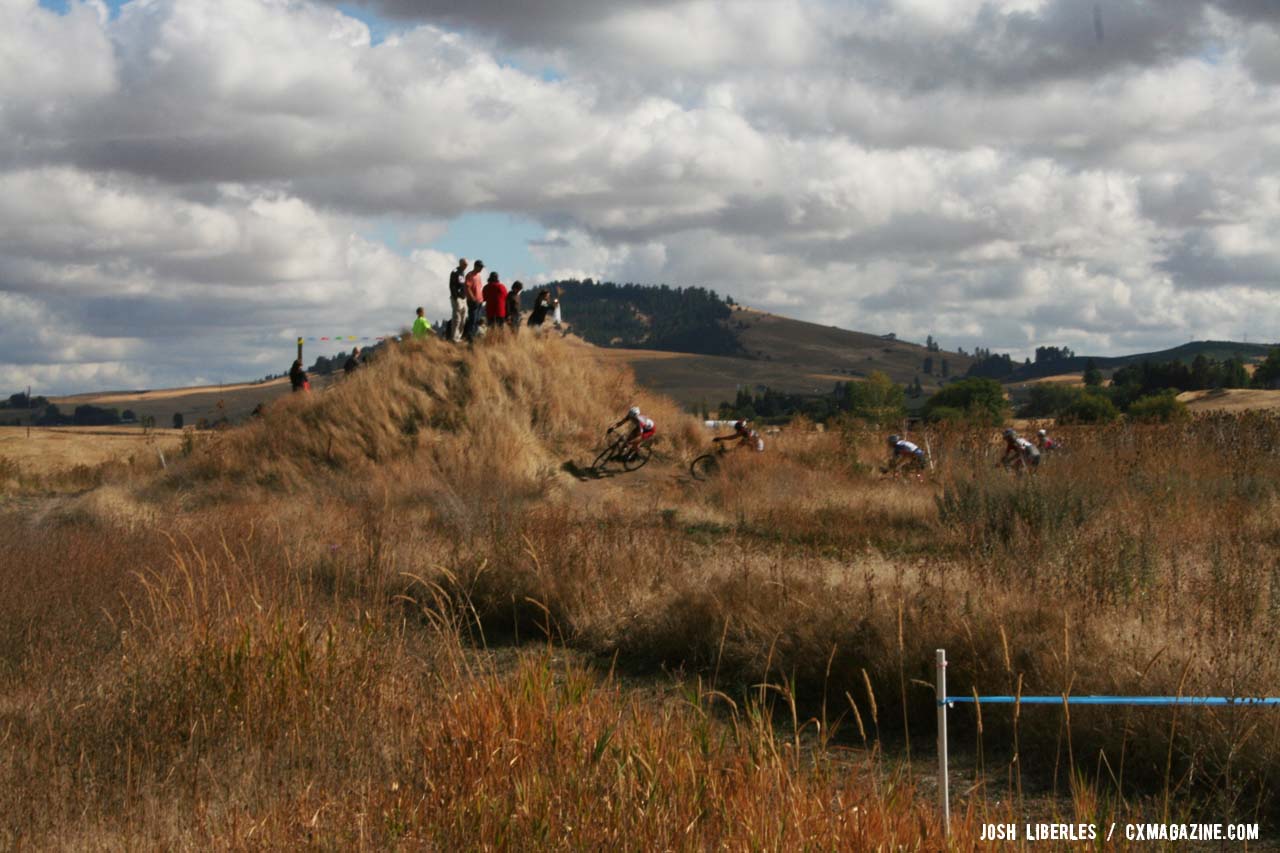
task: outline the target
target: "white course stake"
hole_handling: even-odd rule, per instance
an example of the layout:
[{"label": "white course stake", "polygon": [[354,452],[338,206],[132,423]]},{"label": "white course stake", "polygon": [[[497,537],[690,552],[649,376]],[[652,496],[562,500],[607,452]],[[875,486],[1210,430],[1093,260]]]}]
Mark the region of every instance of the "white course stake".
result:
[{"label": "white course stake", "polygon": [[944,834],[949,837],[949,780],[948,767],[946,699],[946,657],[944,649],[936,649],[937,743],[939,769],[938,788],[944,827]]}]

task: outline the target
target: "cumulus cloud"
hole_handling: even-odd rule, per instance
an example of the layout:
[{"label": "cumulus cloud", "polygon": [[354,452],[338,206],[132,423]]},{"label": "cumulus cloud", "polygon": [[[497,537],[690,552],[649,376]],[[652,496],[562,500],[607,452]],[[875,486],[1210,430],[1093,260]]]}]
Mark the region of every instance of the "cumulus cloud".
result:
[{"label": "cumulus cloud", "polygon": [[0,0],[0,176],[0,380],[7,382],[162,384],[279,370],[291,335],[391,332],[421,303],[436,317],[445,311],[443,279],[453,260],[429,248],[453,218],[473,212],[511,213],[546,229],[530,249],[548,277],[571,275],[710,286],[746,302],[828,324],[1021,351],[1043,342],[1108,352],[1211,335],[1268,335],[1280,260],[1268,237],[1280,230],[1280,194],[1270,160],[1280,132],[1280,16],[1271,2],[1208,0],[876,0],[697,0],[509,3],[370,0],[365,7],[391,20],[376,44],[367,26],[324,0],[130,0],[113,16],[96,0],[57,14],[30,0]]}]

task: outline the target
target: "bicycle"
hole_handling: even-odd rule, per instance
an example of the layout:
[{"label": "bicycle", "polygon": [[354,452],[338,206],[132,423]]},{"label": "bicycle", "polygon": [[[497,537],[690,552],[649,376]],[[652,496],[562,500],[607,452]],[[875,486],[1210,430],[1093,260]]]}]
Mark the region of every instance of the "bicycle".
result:
[{"label": "bicycle", "polygon": [[[653,456],[652,440],[644,440],[632,447],[626,434],[618,433],[597,456],[591,466],[591,470],[599,474],[608,473],[611,465],[615,464],[627,473],[643,467]],[[606,439],[616,432],[612,429],[606,431]]]},{"label": "bicycle", "polygon": [[690,474],[695,480],[704,481],[715,475],[719,470],[721,463],[720,457],[724,456],[729,450],[721,443],[714,451],[699,456],[692,461],[689,467]]}]

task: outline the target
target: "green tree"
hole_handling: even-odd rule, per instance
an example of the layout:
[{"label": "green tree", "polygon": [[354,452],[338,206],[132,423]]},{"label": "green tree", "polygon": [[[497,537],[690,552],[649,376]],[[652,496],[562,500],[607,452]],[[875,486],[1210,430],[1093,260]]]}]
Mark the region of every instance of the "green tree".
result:
[{"label": "green tree", "polygon": [[1267,357],[1255,370],[1252,377],[1253,386],[1261,388],[1269,388],[1280,379],[1280,347],[1270,349]]},{"label": "green tree", "polygon": [[1239,356],[1233,356],[1224,363],[1222,369],[1222,388],[1241,388],[1248,387],[1250,383],[1250,378],[1243,361]]},{"label": "green tree", "polygon": [[887,375],[879,371],[872,371],[865,381],[848,383],[849,412],[853,415],[874,424],[886,424],[902,418],[905,413],[903,388],[894,383]]},{"label": "green tree", "polygon": [[1027,400],[1017,413],[1022,417],[1056,417],[1064,410],[1073,404],[1085,393],[1084,389],[1057,382],[1039,382],[1029,387]]},{"label": "green tree", "polygon": [[940,419],[941,410],[959,410],[967,420],[985,424],[996,425],[1003,422],[1009,409],[1003,387],[993,379],[970,377],[952,383],[931,396],[925,405],[925,415],[931,420]]},{"label": "green tree", "polygon": [[1091,357],[1087,362],[1083,374],[1083,380],[1085,385],[1089,387],[1100,387],[1103,382],[1103,377],[1101,372],[1097,367],[1093,359]]}]

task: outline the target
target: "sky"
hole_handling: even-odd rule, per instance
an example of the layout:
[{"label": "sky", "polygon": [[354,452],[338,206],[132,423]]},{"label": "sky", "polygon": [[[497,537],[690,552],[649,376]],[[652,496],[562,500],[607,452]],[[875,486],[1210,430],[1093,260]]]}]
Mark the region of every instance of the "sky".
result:
[{"label": "sky", "polygon": [[1272,0],[860,0],[343,0],[0,0],[0,390],[71,391],[172,386],[252,378],[288,369],[295,336],[383,335],[407,326],[419,304],[436,320],[447,315],[446,275],[459,256],[482,259],[508,282],[572,277],[710,287],[748,305],[823,324],[1024,355],[1045,344],[1101,355],[1157,349],[1195,339],[1280,340],[1280,5]]}]

